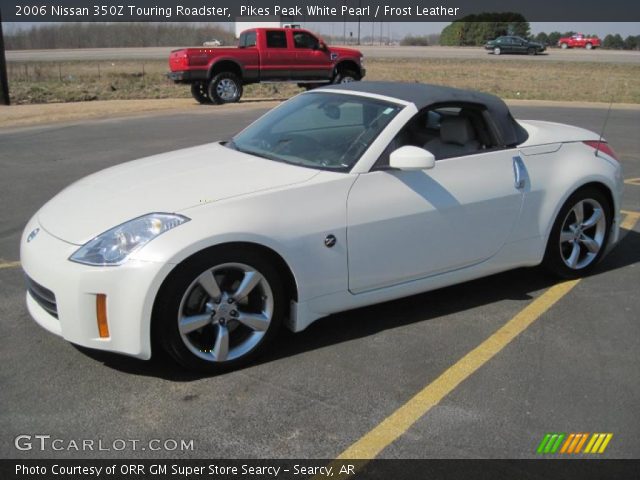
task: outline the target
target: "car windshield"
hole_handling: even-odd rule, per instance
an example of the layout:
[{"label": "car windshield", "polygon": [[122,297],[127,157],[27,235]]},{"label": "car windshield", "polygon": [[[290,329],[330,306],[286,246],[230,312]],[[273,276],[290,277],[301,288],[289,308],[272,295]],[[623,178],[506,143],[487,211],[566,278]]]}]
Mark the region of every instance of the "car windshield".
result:
[{"label": "car windshield", "polygon": [[339,171],[349,171],[365,151],[403,107],[397,104],[361,96],[323,92],[312,92],[297,96],[263,116],[228,142],[227,147],[265,158],[307,167]]}]

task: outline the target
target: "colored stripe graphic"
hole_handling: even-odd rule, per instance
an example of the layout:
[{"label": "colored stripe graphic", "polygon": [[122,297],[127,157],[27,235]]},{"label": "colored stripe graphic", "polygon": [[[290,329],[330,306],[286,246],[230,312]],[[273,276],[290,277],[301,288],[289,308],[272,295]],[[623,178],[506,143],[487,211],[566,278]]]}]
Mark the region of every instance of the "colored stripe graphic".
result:
[{"label": "colored stripe graphic", "polygon": [[613,433],[596,433],[592,434],[586,433],[546,433],[536,450],[537,454],[553,454],[557,453],[564,454],[578,454],[582,453],[589,454],[602,454],[606,449],[613,436]]},{"label": "colored stripe graphic", "polygon": [[544,437],[539,445],[537,449],[538,454],[556,453],[562,443],[563,439],[566,437],[566,433],[547,433]]},{"label": "colored stripe graphic", "polygon": [[602,454],[606,449],[613,435],[612,433],[594,433],[590,440],[584,453],[598,454]]}]

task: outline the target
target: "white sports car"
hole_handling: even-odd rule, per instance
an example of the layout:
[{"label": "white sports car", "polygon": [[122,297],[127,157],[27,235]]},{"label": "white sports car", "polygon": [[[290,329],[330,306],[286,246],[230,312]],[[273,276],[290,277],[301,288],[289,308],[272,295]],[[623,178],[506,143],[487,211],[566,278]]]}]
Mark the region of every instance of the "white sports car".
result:
[{"label": "white sports car", "polygon": [[501,99],[488,94],[420,84],[359,82],[317,89],[294,97],[266,114],[230,140],[162,154],[113,167],[76,182],[53,198],[28,222],[21,241],[21,260],[28,282],[27,303],[30,314],[43,327],[75,344],[150,359],[153,348],[163,348],[185,367],[219,372],[247,362],[267,346],[282,323],[298,332],[325,315],[423,292],[518,267],[542,264],[565,278],[586,274],[618,239],[622,182],[621,168],[612,149],[596,134],[580,128],[541,121],[515,121]]}]

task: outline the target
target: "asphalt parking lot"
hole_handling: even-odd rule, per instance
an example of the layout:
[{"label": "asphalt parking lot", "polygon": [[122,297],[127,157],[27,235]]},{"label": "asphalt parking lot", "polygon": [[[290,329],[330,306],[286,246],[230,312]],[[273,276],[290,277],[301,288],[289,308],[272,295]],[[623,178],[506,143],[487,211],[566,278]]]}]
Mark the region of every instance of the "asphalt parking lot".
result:
[{"label": "asphalt parking lot", "polygon": [[[355,446],[377,450],[382,458],[532,458],[546,432],[613,432],[613,437],[602,458],[637,458],[640,453],[640,428],[638,422],[640,354],[640,221],[640,156],[640,110],[612,110],[605,134],[620,156],[628,180],[622,208],[626,211],[623,239],[592,276],[561,290],[540,269],[522,269],[400,300],[327,317],[300,334],[282,333],[269,353],[253,366],[213,378],[184,373],[164,358],[149,362],[80,350],[37,326],[26,313],[22,272],[17,264],[20,232],[29,218],[43,203],[70,182],[103,168],[147,155],[227,138],[265,110],[259,105],[221,114],[211,106],[190,114],[168,114],[24,128],[0,132],[0,458],[167,457],[167,452],[142,449],[150,439],[193,440],[193,450],[172,452],[177,458],[333,458]],[[141,448],[135,451],[17,451],[13,439],[20,434],[43,434],[66,440],[102,439],[107,447],[116,439],[137,439]],[[601,131],[607,109],[534,107],[514,107],[515,117],[559,121]],[[514,339],[470,369],[459,360],[494,337],[494,333],[514,319],[521,327]],[[375,442],[366,434],[378,427],[386,440]],[[380,423],[399,411],[406,422]],[[548,308],[538,306],[550,295],[554,296]],[[453,379],[450,367],[463,372]],[[419,403],[435,400],[431,408]]]}]

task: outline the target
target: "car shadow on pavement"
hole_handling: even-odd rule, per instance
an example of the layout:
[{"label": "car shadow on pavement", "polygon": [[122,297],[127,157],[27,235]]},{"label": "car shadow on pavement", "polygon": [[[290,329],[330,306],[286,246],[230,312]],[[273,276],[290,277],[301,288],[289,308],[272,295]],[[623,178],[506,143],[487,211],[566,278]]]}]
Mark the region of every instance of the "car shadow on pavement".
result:
[{"label": "car shadow on pavement", "polygon": [[[465,311],[503,300],[531,300],[536,292],[548,288],[558,282],[558,278],[548,274],[541,268],[522,268],[457,285],[405,298],[332,315],[318,320],[304,331],[295,334],[283,328],[267,352],[246,368],[340,343],[374,335],[382,331]],[[178,382],[187,382],[211,376],[207,374],[185,371],[163,352],[155,353],[152,361],[143,361],[111,353],[92,350],[76,346],[84,354],[110,368],[130,374],[155,377]],[[598,275],[619,269],[640,262],[640,232],[625,231],[619,244],[600,264],[593,275]]]}]

